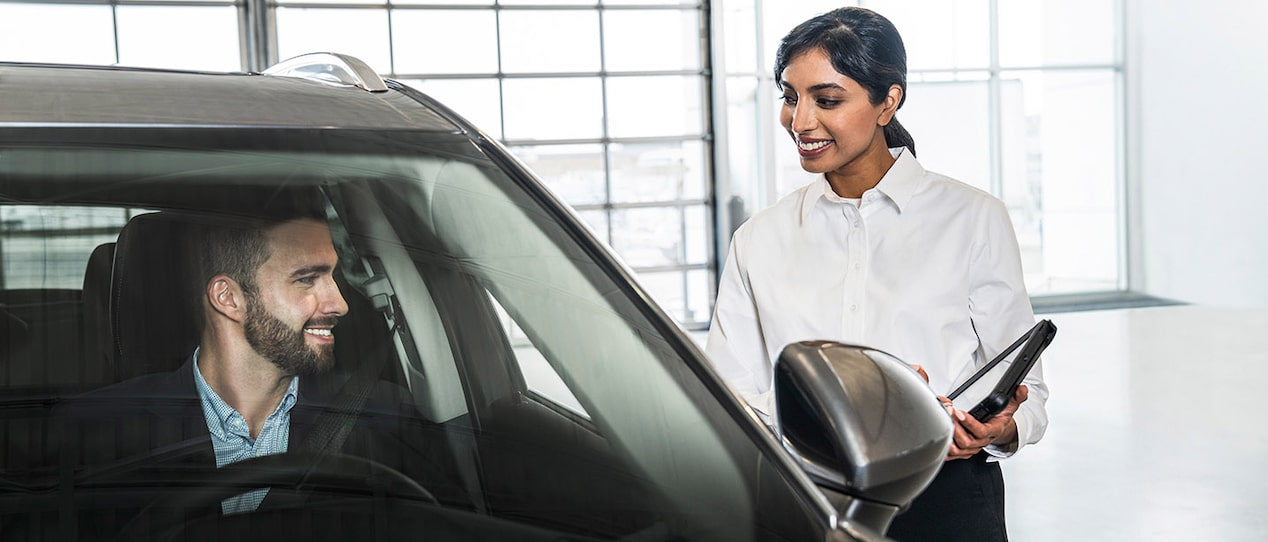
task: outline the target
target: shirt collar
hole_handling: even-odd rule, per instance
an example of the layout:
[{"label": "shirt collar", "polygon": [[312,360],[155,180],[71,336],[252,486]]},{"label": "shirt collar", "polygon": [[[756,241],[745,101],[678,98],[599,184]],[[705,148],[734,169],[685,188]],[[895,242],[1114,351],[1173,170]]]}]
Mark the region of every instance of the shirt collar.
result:
[{"label": "shirt collar", "polygon": [[[924,178],[925,171],[906,147],[889,148],[891,155],[895,158],[895,162],[873,189],[889,198],[895,205],[900,213],[916,192],[920,181]],[[815,206],[822,200],[832,201],[842,199],[833,192],[825,176],[820,176],[817,182],[811,183],[803,193],[800,211],[801,223],[806,225]]]},{"label": "shirt collar", "polygon": [[[223,437],[229,430],[230,420],[235,416],[242,417],[239,413],[224,401],[205,380],[198,368],[198,360],[200,348],[196,348],[192,356],[193,370],[196,387],[209,425],[209,429]],[[279,412],[289,412],[297,401],[298,386],[299,376],[293,376],[285,394],[271,417]]]}]

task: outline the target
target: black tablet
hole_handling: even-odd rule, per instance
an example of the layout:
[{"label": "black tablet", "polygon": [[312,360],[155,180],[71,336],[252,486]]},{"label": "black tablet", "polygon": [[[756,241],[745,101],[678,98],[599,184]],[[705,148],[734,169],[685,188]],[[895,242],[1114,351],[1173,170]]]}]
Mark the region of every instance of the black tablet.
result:
[{"label": "black tablet", "polygon": [[[947,396],[955,405],[956,409],[965,410],[979,421],[984,421],[997,414],[1002,410],[1046,347],[1050,344],[1056,333],[1056,326],[1046,319],[1039,322]],[[1015,358],[1007,364],[1006,368],[993,387],[987,389],[981,386],[973,388],[976,383],[1007,359],[1020,345],[1020,350]],[[980,389],[985,392],[971,393],[970,389]]]}]

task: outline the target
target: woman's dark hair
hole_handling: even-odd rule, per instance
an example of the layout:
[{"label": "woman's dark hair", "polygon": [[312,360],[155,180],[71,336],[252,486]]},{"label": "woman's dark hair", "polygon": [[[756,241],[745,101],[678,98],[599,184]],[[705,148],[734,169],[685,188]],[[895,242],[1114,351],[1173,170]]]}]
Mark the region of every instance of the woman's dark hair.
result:
[{"label": "woman's dark hair", "polygon": [[[899,107],[905,102],[907,85],[905,47],[897,30],[888,19],[872,11],[857,7],[843,7],[815,17],[798,25],[783,38],[777,51],[774,71],[777,84],[782,83],[782,73],[793,58],[819,48],[826,53],[836,71],[852,79],[868,90],[870,102],[874,105],[882,103],[892,84],[898,84],[904,92]],[[883,128],[887,147],[907,147],[915,156],[915,146],[913,138],[895,117]]]}]

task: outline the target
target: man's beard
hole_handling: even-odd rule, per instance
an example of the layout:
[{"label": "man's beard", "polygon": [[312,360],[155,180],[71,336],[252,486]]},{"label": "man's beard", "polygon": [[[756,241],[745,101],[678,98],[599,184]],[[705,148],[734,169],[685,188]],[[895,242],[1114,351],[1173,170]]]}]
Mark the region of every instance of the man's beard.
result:
[{"label": "man's beard", "polygon": [[[291,329],[283,322],[271,314],[254,295],[247,295],[247,315],[245,323],[245,333],[247,341],[256,352],[273,362],[284,374],[298,376],[309,376],[327,371],[334,363],[333,345],[323,345],[316,351],[306,343],[305,336],[302,328],[297,331]],[[304,325],[335,325],[337,317],[310,320]]]}]

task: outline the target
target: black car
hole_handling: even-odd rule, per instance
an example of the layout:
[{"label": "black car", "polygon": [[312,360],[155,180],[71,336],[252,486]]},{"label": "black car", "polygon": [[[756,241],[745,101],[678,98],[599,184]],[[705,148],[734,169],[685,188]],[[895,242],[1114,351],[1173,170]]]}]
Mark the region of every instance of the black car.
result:
[{"label": "black car", "polygon": [[[950,422],[915,372],[881,352],[829,343],[791,344],[776,370],[779,425],[771,432],[715,375],[702,354],[568,209],[502,147],[439,103],[409,87],[382,79],[355,58],[321,53],[293,59],[258,75],[0,63],[0,532],[5,540],[251,538],[521,540],[846,540],[879,538],[891,517],[930,481],[949,445]],[[206,421],[179,398],[143,396],[119,384],[176,372],[200,341],[182,302],[189,228],[203,222],[248,219],[272,204],[315,201],[325,215],[340,260],[335,275],[349,310],[335,329],[335,369],[317,379],[332,396],[313,423],[335,435],[351,423],[377,423],[394,438],[427,442],[385,460],[380,445],[337,437],[324,449],[301,448],[223,466],[188,461],[192,444],[164,424]],[[223,515],[217,503],[254,488],[269,488],[269,497],[253,514]],[[422,464],[443,466],[435,479],[411,474]],[[141,423],[138,411],[163,423]]]}]

